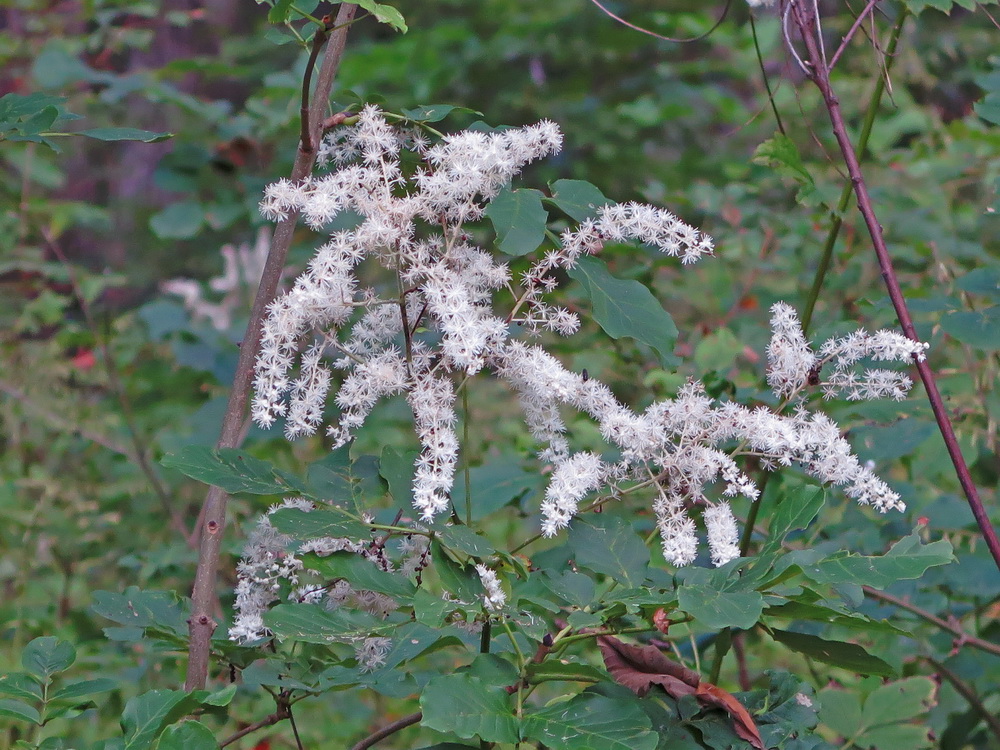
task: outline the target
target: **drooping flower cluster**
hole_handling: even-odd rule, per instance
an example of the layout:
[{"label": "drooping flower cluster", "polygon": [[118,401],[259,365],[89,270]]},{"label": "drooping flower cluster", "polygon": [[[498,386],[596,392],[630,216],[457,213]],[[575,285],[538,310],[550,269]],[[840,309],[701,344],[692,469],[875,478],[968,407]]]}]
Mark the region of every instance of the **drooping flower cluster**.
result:
[{"label": "drooping flower cluster", "polygon": [[[274,528],[270,518],[276,511],[288,508],[309,512],[315,509],[313,502],[289,497],[262,516],[244,548],[244,557],[238,565],[234,622],[229,631],[230,640],[250,642],[271,636],[262,616],[284,593],[290,601],[320,604],[331,610],[346,605],[383,619],[397,609],[397,603],[390,597],[378,592],[355,588],[349,580],[341,579],[329,584],[303,565],[302,556],[311,553],[324,557],[344,551],[359,555],[379,569],[411,577],[430,563],[430,550],[427,537],[419,534],[404,537],[398,542],[394,557],[390,558],[384,543],[365,543],[347,538],[322,537],[300,542]],[[392,643],[388,638],[365,635],[352,639],[360,669],[364,671],[377,669]]]},{"label": "drooping flower cluster", "polygon": [[[366,107],[355,124],[322,144],[321,156],[338,169],[300,184],[278,182],[267,190],[261,210],[273,219],[298,210],[317,229],[348,209],[362,218],[354,229],[335,232],[288,293],[271,304],[256,368],[253,419],[266,428],[283,416],[289,438],[314,433],[321,425],[334,370],[342,371],[335,397],[340,419],[327,430],[336,447],[350,441],[380,399],[403,393],[412,411],[421,450],[416,466],[412,502],[425,520],[447,511],[459,447],[454,408],[456,384],[486,369],[508,383],[518,397],[527,426],[541,445],[540,458],[555,465],[541,508],[543,533],[551,536],[569,524],[586,495],[601,489],[650,488],[667,559],[678,566],[694,561],[699,546],[689,509],[702,506],[713,563],[719,566],[738,556],[737,525],[726,498],[740,495],[755,500],[759,490],[735,462],[739,456],[753,456],[769,467],[797,465],[822,481],[845,486],[848,495],[881,511],[903,507],[897,494],[858,461],[832,420],[799,407],[790,417],[767,408],[712,402],[699,382],[691,380],[674,398],[656,402],[640,414],[618,401],[606,384],[570,371],[544,349],[512,339],[513,324],[570,335],[580,326],[576,315],[544,300],[558,283],[555,271],[573,268],[581,255],[598,253],[606,242],[638,239],[687,264],[713,252],[712,239],[664,210],[633,203],[600,207],[595,217],[563,232],[559,243],[514,280],[508,267],[473,243],[463,223],[482,217],[487,204],[527,163],[560,150],[561,134],[553,123],[495,132],[461,132],[430,145],[423,136],[392,127],[375,107]],[[832,362],[834,372],[824,386],[828,394],[900,397],[910,385],[905,376],[869,370],[858,380],[851,368],[862,358],[898,359],[922,352],[922,346],[885,332],[829,342],[814,355],[788,305],[776,305],[768,380],[777,395],[789,400],[813,382],[821,365]],[[589,414],[620,457],[610,462],[593,453],[572,453],[562,412],[567,407]],[[372,259],[394,276],[392,297],[362,286],[354,271],[364,259]],[[490,607],[502,594],[485,570],[479,570]],[[403,173],[400,154],[413,152],[420,163],[414,172]],[[514,293],[504,308],[494,299],[500,289]]]}]

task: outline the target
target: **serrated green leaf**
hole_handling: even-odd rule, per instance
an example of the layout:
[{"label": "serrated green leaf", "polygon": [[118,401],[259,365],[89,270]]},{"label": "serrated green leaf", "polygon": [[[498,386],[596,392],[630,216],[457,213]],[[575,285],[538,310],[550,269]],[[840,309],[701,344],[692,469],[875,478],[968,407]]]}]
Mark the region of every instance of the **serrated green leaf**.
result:
[{"label": "serrated green leaf", "polygon": [[155,143],[164,141],[174,137],[174,133],[149,131],[140,129],[123,127],[106,127],[104,128],[95,128],[79,131],[73,134],[83,136],[102,141],[138,141],[146,143]]},{"label": "serrated green leaf", "polygon": [[551,198],[545,199],[554,204],[562,211],[576,221],[582,221],[596,216],[600,207],[612,203],[596,186],[583,180],[561,179],[550,184]]},{"label": "serrated green leaf", "polygon": [[321,459],[310,464],[307,470],[306,480],[311,496],[333,503],[343,502],[352,497],[352,465],[349,446],[345,446],[330,453]]},{"label": "serrated green leaf", "polygon": [[370,560],[352,552],[344,551],[322,557],[312,554],[304,555],[302,559],[304,566],[331,580],[342,579],[349,581],[354,589],[375,591],[400,600],[407,601],[413,598],[416,588],[410,580],[400,574],[381,570]]},{"label": "serrated green leaf", "polygon": [[434,677],[421,692],[420,703],[423,714],[422,725],[434,730],[453,734],[464,739],[477,737],[486,742],[516,743],[519,739],[516,720],[511,704],[511,697],[502,686],[490,685],[466,673]]},{"label": "serrated green leaf", "polygon": [[270,463],[254,457],[243,451],[232,449],[216,449],[205,446],[187,446],[176,454],[167,454],[160,462],[166,467],[176,469],[187,476],[221,488],[230,494],[240,492],[267,495],[304,494],[307,490],[306,483],[298,477],[279,470]]},{"label": "serrated green leaf", "polygon": [[684,583],[678,590],[678,607],[692,616],[699,626],[715,630],[730,627],[742,629],[751,629],[759,620],[765,604],[762,595],[756,591],[724,591],[709,585],[693,583]]},{"label": "serrated green leaf", "polygon": [[53,675],[68,669],[76,661],[76,650],[72,644],[54,637],[40,637],[33,640],[26,645],[22,653],[21,661],[24,669],[29,673],[43,680],[47,680]]},{"label": "serrated green leaf", "polygon": [[808,202],[809,196],[817,190],[814,180],[804,164],[794,141],[782,134],[777,134],[757,147],[752,158],[753,163],[773,168],[779,175],[794,180],[799,186],[798,197],[801,202]]},{"label": "serrated green leaf", "polygon": [[947,564],[953,560],[953,548],[948,541],[943,539],[923,545],[917,531],[893,545],[885,555],[879,556],[840,555],[822,560],[814,564],[801,564],[802,570],[807,577],[818,583],[841,584],[850,583],[882,589],[899,580],[919,578],[929,567]]},{"label": "serrated green leaf", "polygon": [[595,518],[587,522],[577,519],[571,525],[568,537],[568,543],[572,550],[577,564],[595,572],[607,575],[613,579],[630,587],[640,586],[645,579],[649,561],[649,551],[628,522],[617,516],[605,514],[600,519]]},{"label": "serrated green leaf", "polygon": [[671,317],[645,286],[635,280],[620,280],[611,275],[603,261],[593,257],[579,258],[576,267],[569,271],[569,276],[580,283],[591,304],[594,319],[608,335],[615,339],[632,338],[649,346],[656,351],[662,364],[667,365],[673,362],[673,349],[677,336],[677,329]]},{"label": "serrated green leaf", "polygon": [[157,746],[157,750],[217,750],[220,745],[209,728],[197,721],[188,720],[177,724],[171,725],[164,730]]},{"label": "serrated green leaf", "polygon": [[447,553],[440,543],[435,539],[432,543],[432,557],[434,562],[431,567],[437,574],[446,590],[459,601],[470,602],[477,601],[481,595],[482,587],[478,575],[472,570],[471,566],[463,566],[453,560]]},{"label": "serrated green leaf", "polygon": [[829,688],[818,693],[821,704],[819,718],[824,724],[851,741],[853,747],[907,750],[932,747],[933,743],[929,737],[926,723],[913,724],[913,719],[925,713],[933,706],[936,687],[932,680],[925,677],[912,677],[878,686],[864,701],[863,708],[858,695],[844,690]]},{"label": "serrated green leaf", "polygon": [[770,631],[774,639],[792,650],[806,655],[817,660],[849,671],[867,675],[894,676],[896,671],[883,660],[870,654],[862,647],[853,643],[826,640],[817,636],[789,631],[774,629]]},{"label": "serrated green leaf", "polygon": [[30,722],[37,725],[41,725],[41,718],[38,710],[31,706],[18,700],[8,698],[0,699],[0,716],[4,716],[16,719]]},{"label": "serrated green leaf", "polygon": [[522,740],[537,742],[554,750],[578,750],[582,748],[599,748],[603,750],[654,750],[658,744],[658,735],[653,732],[649,718],[642,710],[637,701],[619,698],[611,698],[593,693],[585,692],[566,701],[556,701],[540,710],[525,716],[522,722]]},{"label": "serrated green leaf", "polygon": [[548,216],[542,204],[542,193],[532,189],[512,190],[508,187],[503,190],[490,202],[485,211],[485,215],[490,219],[497,235],[498,247],[501,252],[514,256],[523,256],[536,250],[543,241]]},{"label": "serrated green leaf", "polygon": [[337,511],[319,509],[310,511],[294,508],[282,508],[271,513],[268,517],[273,527],[282,532],[298,539],[315,539],[325,537],[348,537],[357,541],[367,541],[370,537],[370,527]]}]

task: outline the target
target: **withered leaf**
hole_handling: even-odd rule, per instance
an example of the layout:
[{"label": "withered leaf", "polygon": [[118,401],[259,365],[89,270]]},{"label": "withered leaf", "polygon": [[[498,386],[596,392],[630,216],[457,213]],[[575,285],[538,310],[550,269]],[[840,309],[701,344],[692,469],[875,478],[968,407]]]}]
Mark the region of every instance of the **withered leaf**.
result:
[{"label": "withered leaf", "polygon": [[715,706],[727,712],[734,721],[734,729],[737,735],[748,742],[758,750],[765,750],[763,742],[755,723],[747,710],[733,695],[713,684],[706,682],[702,682],[697,686],[696,697],[701,705]]},{"label": "withered leaf", "polygon": [[641,647],[627,644],[611,636],[600,636],[597,640],[607,669],[615,681],[631,690],[641,697],[645,696],[654,685],[660,686],[673,698],[678,699],[687,695],[694,695],[701,706],[721,708],[733,719],[735,733],[758,750],[766,750],[755,723],[747,710],[733,695],[713,684],[702,681],[697,673],[667,658],[659,649],[652,645]]},{"label": "withered leaf", "polygon": [[700,680],[697,673],[667,658],[660,650],[653,646],[640,647],[627,644],[611,636],[602,636],[597,639],[606,667],[616,682],[628,688],[641,697],[647,694],[653,685],[659,685],[670,695],[675,698],[694,694]]}]

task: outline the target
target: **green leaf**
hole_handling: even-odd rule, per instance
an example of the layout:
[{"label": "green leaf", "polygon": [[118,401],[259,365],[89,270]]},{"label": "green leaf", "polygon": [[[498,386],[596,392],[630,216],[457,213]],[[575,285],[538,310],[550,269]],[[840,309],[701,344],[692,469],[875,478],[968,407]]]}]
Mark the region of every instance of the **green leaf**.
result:
[{"label": "green leaf", "polygon": [[481,679],[465,674],[435,676],[421,692],[420,705],[423,712],[422,726],[438,731],[451,733],[465,739],[477,737],[486,742],[516,743],[519,739],[517,728],[517,720],[512,711],[511,699],[503,687],[485,683]]},{"label": "green leaf", "polygon": [[353,496],[352,478],[352,466],[349,446],[345,446],[330,453],[321,459],[310,464],[307,470],[307,483],[311,495],[335,504],[347,500]]},{"label": "green leaf", "polygon": [[102,141],[138,141],[146,143],[152,143],[161,142],[174,137],[174,133],[164,132],[157,132],[125,127],[106,127],[77,131],[74,135],[80,135]]},{"label": "green leaf", "polygon": [[91,695],[98,693],[111,691],[118,688],[118,682],[107,678],[98,678],[68,684],[53,693],[49,696],[50,701],[71,700],[84,696]]},{"label": "green leaf", "polygon": [[178,690],[154,690],[135,697],[128,701],[123,712],[121,721],[125,736],[124,750],[145,750],[152,747],[154,742],[166,726],[176,721],[198,706],[197,698],[191,694]]},{"label": "green leaf", "polygon": [[576,519],[570,528],[568,542],[577,564],[595,572],[607,575],[613,579],[630,587],[640,586],[645,579],[649,561],[649,551],[628,522],[617,516],[605,514],[599,519],[595,517],[588,522]]},{"label": "green leaf", "polygon": [[134,628],[154,627],[170,631],[186,637],[188,632],[186,621],[186,612],[172,592],[154,591],[143,591],[132,585],[123,593],[104,591],[94,591],[94,603],[91,608],[97,614],[122,625]]},{"label": "green leaf", "polygon": [[348,537],[355,540],[370,540],[370,527],[337,511],[319,509],[310,511],[294,508],[282,508],[271,513],[268,517],[275,529],[298,539],[313,539],[325,537]]},{"label": "green leaf", "polygon": [[763,611],[764,603],[762,595],[756,591],[728,591],[720,590],[710,585],[697,583],[685,583],[678,588],[678,607],[692,616],[699,626],[714,630],[730,627],[742,629],[750,629],[758,622]]},{"label": "green leaf", "polygon": [[41,725],[41,718],[37,709],[25,703],[14,699],[5,698],[0,700],[0,716],[4,716],[30,722],[37,725]]},{"label": "green leaf", "polygon": [[53,675],[69,668],[76,661],[76,650],[72,644],[54,637],[41,637],[33,640],[26,645],[22,653],[22,665],[27,672],[46,681]]},{"label": "green leaf", "polygon": [[305,567],[316,571],[321,575],[329,579],[346,579],[355,589],[375,591],[394,598],[409,601],[413,596],[417,588],[409,579],[400,574],[381,570],[370,560],[352,552],[343,551],[322,557],[311,554],[303,556],[302,560]]},{"label": "green leaf", "polygon": [[268,12],[268,22],[274,24],[282,24],[287,22],[293,0],[275,0],[274,4]]},{"label": "green leaf", "polygon": [[474,532],[469,526],[447,526],[439,532],[438,536],[442,544],[451,549],[460,551],[475,557],[484,557],[494,553],[496,549],[486,538]]},{"label": "green leaf", "polygon": [[552,203],[577,222],[596,216],[600,207],[612,203],[595,185],[582,180],[562,179],[551,183],[550,188],[552,196],[546,200]]},{"label": "green leaf", "polygon": [[933,706],[936,687],[933,681],[925,677],[912,677],[882,685],[869,694],[862,705],[860,697],[855,693],[831,688],[819,692],[820,705],[819,718],[823,723],[842,736],[851,740],[854,747],[877,748],[881,750],[913,750],[935,746],[929,736],[926,722],[912,722],[915,718],[925,713]]},{"label": "green leaf", "polygon": [[587,682],[593,683],[607,681],[607,674],[603,671],[590,665],[577,663],[564,663],[560,661],[547,660],[539,663],[529,663],[525,668],[530,681],[534,683],[546,681],[554,681]]},{"label": "green leaf", "polygon": [[232,449],[216,449],[205,446],[187,446],[177,454],[167,454],[161,461],[163,466],[175,469],[192,478],[221,488],[228,493],[244,492],[249,494],[270,495],[301,494],[306,492],[306,484],[299,477],[279,471],[276,467],[243,451]]},{"label": "green leaf", "polygon": [[570,571],[563,571],[558,575],[550,569],[541,578],[543,585],[562,599],[574,606],[582,608],[592,603],[596,592],[595,581],[587,575]]},{"label": "green leaf", "polygon": [[192,201],[184,201],[171,204],[150,218],[149,225],[154,234],[161,239],[189,239],[197,235],[205,221],[204,211],[200,203]]},{"label": "green leaf", "polygon": [[779,503],[770,520],[768,540],[766,547],[761,554],[772,548],[777,549],[791,531],[805,530],[818,514],[825,502],[826,496],[824,489],[807,485],[799,488],[783,497]]},{"label": "green leaf", "polygon": [[415,108],[402,109],[401,113],[411,120],[416,122],[431,123],[441,121],[454,112],[472,114],[482,116],[483,113],[477,111],[469,108],[443,104],[438,104],[434,105],[422,105]]},{"label": "green leaf", "polygon": [[514,256],[523,256],[536,250],[543,241],[548,216],[542,204],[542,193],[532,189],[524,189],[512,190],[508,187],[501,191],[490,203],[484,213],[491,221],[497,235],[498,247],[501,252]]},{"label": "green leaf", "polygon": [[[541,490],[542,479],[538,472],[526,471],[515,458],[501,458],[483,466],[472,468],[470,472],[470,483],[472,498],[472,521],[478,521],[519,499],[527,492],[537,492]],[[464,482],[457,482],[452,492],[453,504],[463,518],[465,513],[465,489]]]},{"label": "green leaf", "polygon": [[365,612],[343,609],[329,611],[320,605],[297,603],[277,605],[264,614],[263,618],[266,626],[277,636],[311,643],[328,644],[341,640],[346,637],[367,636],[378,622],[375,617]]},{"label": "green leaf", "polygon": [[733,332],[728,328],[720,327],[704,336],[695,348],[694,357],[695,364],[699,371],[705,372],[710,371],[723,372],[730,369],[743,350],[743,345]]},{"label": "green leaf", "polygon": [[355,0],[358,5],[372,14],[380,23],[384,23],[403,33],[407,32],[408,28],[402,15],[396,8],[369,0]]},{"label": "green leaf", "polygon": [[219,744],[209,728],[197,721],[188,720],[183,722],[169,726],[163,733],[157,746],[157,750],[218,750]]},{"label": "green leaf", "polygon": [[808,199],[815,191],[815,183],[811,175],[804,165],[795,142],[783,134],[777,134],[757,147],[752,157],[753,163],[770,167],[783,177],[790,178],[799,185],[798,197],[801,202],[808,204]]},{"label": "green leaf", "polygon": [[925,545],[921,543],[918,532],[914,532],[893,545],[885,555],[879,556],[840,555],[822,560],[814,564],[801,564],[802,570],[807,577],[816,582],[834,584],[852,583],[882,589],[899,580],[919,578],[929,567],[947,564],[954,560],[953,549],[950,543],[943,539]]},{"label": "green leaf", "polygon": [[978,294],[1000,298],[1000,268],[977,268],[956,279],[956,286],[962,290],[974,294]]},{"label": "green leaf", "polygon": [[581,284],[587,297],[591,302],[594,319],[608,335],[615,339],[629,337],[648,345],[658,353],[662,365],[670,365],[673,361],[672,351],[677,337],[677,330],[672,319],[652,294],[647,287],[635,280],[620,280],[612,276],[602,260],[592,257],[579,258],[576,267],[569,271],[569,276]]},{"label": "green leaf", "polygon": [[471,602],[478,600],[482,592],[482,586],[478,576],[470,566],[463,566],[453,560],[438,541],[434,540],[432,544],[432,554],[433,564],[430,568],[435,571],[446,590],[459,601]]},{"label": "green leaf", "polygon": [[940,323],[943,330],[961,342],[980,349],[992,350],[1000,349],[1000,304],[977,311],[963,311],[955,312],[942,316]]},{"label": "green leaf", "polygon": [[568,700],[557,700],[540,710],[524,717],[522,724],[522,740],[537,742],[555,750],[579,750],[583,748],[606,750],[654,750],[658,744],[658,735],[653,732],[649,718],[642,710],[638,701],[622,698],[612,698],[584,691]]},{"label": "green leaf", "polygon": [[821,662],[853,672],[867,675],[894,676],[896,671],[883,660],[870,654],[858,644],[836,641],[831,641],[812,635],[774,629],[769,631],[774,639],[796,652],[804,654]]},{"label": "green leaf", "polygon": [[36,678],[28,674],[22,673],[7,673],[0,676],[0,694],[23,698],[34,701],[41,701],[43,693],[42,687]]}]

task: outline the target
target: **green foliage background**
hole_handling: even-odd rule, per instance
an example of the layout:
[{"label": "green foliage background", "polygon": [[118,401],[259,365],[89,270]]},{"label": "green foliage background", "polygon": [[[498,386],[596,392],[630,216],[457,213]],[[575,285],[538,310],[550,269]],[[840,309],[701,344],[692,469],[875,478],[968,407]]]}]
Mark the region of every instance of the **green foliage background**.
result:
[{"label": "green foliage background", "polygon": [[[0,106],[0,448],[0,644],[0,748],[58,737],[44,747],[90,747],[116,736],[128,747],[212,747],[199,726],[174,722],[198,708],[217,739],[272,712],[273,663],[243,663],[243,688],[229,691],[226,659],[219,661],[209,692],[183,695],[184,606],[196,557],[176,527],[192,528],[206,488],[177,469],[208,461],[198,451],[214,444],[248,308],[244,296],[227,332],[195,319],[158,286],[167,278],[220,276],[223,244],[253,245],[263,224],[256,207],[264,184],[288,173],[296,144],[299,88],[307,53],[286,27],[267,23],[267,7],[244,2],[68,2],[18,1],[0,10],[7,32],[0,41],[0,92],[35,98],[36,120]],[[564,153],[531,169],[520,183],[559,198],[558,180],[585,180],[616,201],[638,199],[665,206],[717,238],[717,258],[684,270],[640,247],[618,245],[602,254],[608,269],[582,267],[563,289],[567,303],[587,311],[594,302],[594,272],[649,287],[679,331],[671,352],[655,348],[656,331],[612,338],[592,320],[570,341],[546,341],[571,370],[585,369],[637,407],[672,394],[689,375],[703,378],[714,394],[762,400],[767,310],[778,299],[802,309],[846,178],[818,94],[787,59],[776,14],[735,2],[713,33],[685,45],[660,41],[615,23],[586,0],[433,0],[399,5],[409,30],[405,35],[367,19],[352,30],[334,94],[335,110],[365,99],[395,111],[440,102],[464,107],[438,125],[448,131],[481,119],[493,125],[555,120],[566,133]],[[905,497],[907,514],[878,517],[831,491],[813,524],[781,526],[776,501],[800,490],[799,477],[771,481],[759,522],[796,552],[758,544],[758,567],[806,564],[805,553],[924,554],[946,538],[956,560],[906,576],[830,563],[772,601],[749,584],[729,586],[736,615],[709,600],[727,585],[713,570],[685,570],[678,606],[701,623],[680,650],[711,660],[713,628],[753,626],[766,606],[772,632],[748,629],[744,644],[752,686],[746,704],[785,705],[797,691],[814,689],[821,725],[814,744],[788,742],[784,747],[995,748],[985,714],[1000,714],[1000,656],[975,650],[911,611],[863,596],[865,582],[992,643],[1000,642],[1000,579],[972,521],[920,389],[903,403],[827,404],[853,444]],[[834,78],[854,139],[887,59],[874,45],[908,11],[862,166],[973,474],[997,526],[1000,300],[997,185],[1000,174],[1000,67],[991,5],[887,1],[848,49]],[[484,381],[471,398],[473,486],[496,490],[482,513],[485,537],[500,550],[534,526],[539,481],[524,428],[501,420],[510,396]],[[895,324],[864,228],[850,203],[815,315],[812,337]],[[531,552],[536,566],[574,559],[592,580],[667,580],[666,565],[631,548],[653,519],[610,514],[608,520],[575,526],[567,542]],[[297,725],[306,746],[349,746],[371,730],[418,708],[409,692],[347,690],[329,675],[324,692],[297,705]],[[510,680],[502,665],[481,658],[424,693],[425,724],[385,740],[383,747],[416,747],[463,738],[510,743],[516,731],[478,726],[490,705],[469,707],[464,725],[433,713],[472,695],[496,700]],[[391,519],[412,442],[405,405],[394,401],[377,412],[354,444],[351,481]],[[730,747],[737,742],[724,722],[699,719],[689,705],[644,708],[658,734],[629,739],[633,747]],[[694,2],[637,0],[608,7],[664,37],[700,37],[725,10]],[[288,444],[278,435],[251,430],[245,451],[293,477],[329,458],[319,440]],[[280,491],[264,482],[235,497],[222,584],[228,590],[245,533]],[[580,579],[546,582],[557,608],[578,605],[573,626],[595,626]],[[618,699],[609,685],[573,697],[579,716],[599,716]],[[840,3],[823,3],[828,42],[833,47],[854,19]],[[304,643],[289,659],[289,672],[307,683],[316,648]],[[646,619],[663,599],[634,588],[628,615]],[[568,660],[580,669],[601,664],[594,649],[576,643]],[[291,253],[301,268],[318,239],[303,229]],[[274,747],[295,747],[287,722],[266,730]],[[738,690],[736,660],[724,661],[719,685]],[[571,424],[586,448],[602,445],[592,425]],[[626,541],[585,557],[618,524]],[[781,125],[769,104],[755,45],[754,28]],[[448,651],[428,655],[433,670],[453,671]],[[45,134],[91,130],[90,140]],[[146,135],[95,129],[140,128]]]}]

